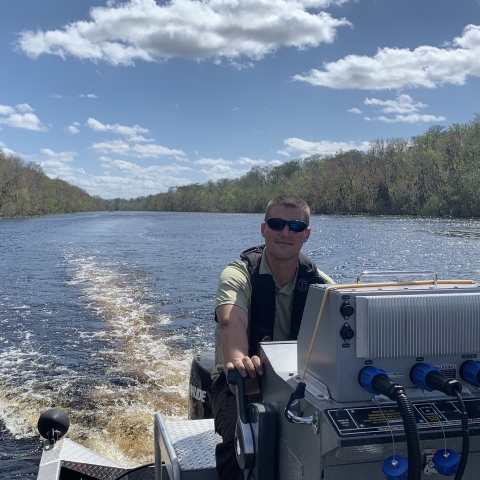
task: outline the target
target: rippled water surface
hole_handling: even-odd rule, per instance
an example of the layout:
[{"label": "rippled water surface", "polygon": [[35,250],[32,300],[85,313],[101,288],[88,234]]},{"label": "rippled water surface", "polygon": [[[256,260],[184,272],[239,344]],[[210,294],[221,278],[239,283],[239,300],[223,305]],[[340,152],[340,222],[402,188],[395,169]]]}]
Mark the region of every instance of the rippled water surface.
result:
[{"label": "rippled water surface", "polygon": [[[0,220],[0,478],[35,478],[40,454],[36,423],[41,412],[52,405],[65,409],[72,419],[69,437],[117,461],[133,466],[153,461],[153,413],[160,410],[170,418],[186,416],[187,378],[191,358],[195,351],[211,350],[214,323],[212,319],[213,298],[220,271],[246,247],[261,243],[259,228],[262,215],[167,213],[103,212],[16,220]],[[480,281],[480,221],[363,217],[312,217],[312,236],[303,251],[315,260],[318,266],[340,283],[354,282],[361,271],[374,269],[435,270],[440,278],[470,278]]]}]

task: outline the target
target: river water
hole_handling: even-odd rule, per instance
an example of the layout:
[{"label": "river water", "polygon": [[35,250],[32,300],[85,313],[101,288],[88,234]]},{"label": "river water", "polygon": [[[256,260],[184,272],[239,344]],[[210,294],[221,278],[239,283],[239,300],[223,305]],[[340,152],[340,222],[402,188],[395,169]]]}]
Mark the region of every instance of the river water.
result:
[{"label": "river water", "polygon": [[[187,402],[187,380],[190,361],[195,352],[213,349],[213,294],[222,268],[248,247],[261,243],[260,229],[261,215],[145,212],[103,212],[0,221],[0,478],[35,478],[40,454],[40,441],[35,425],[41,412],[52,406],[66,409],[71,419],[70,438],[119,462],[133,466],[153,461],[153,413],[161,410],[168,418],[185,417]],[[311,220],[312,234],[303,251],[338,283],[352,283],[364,269],[434,270],[440,278],[466,278],[480,281],[480,221],[378,217],[315,217]]]}]

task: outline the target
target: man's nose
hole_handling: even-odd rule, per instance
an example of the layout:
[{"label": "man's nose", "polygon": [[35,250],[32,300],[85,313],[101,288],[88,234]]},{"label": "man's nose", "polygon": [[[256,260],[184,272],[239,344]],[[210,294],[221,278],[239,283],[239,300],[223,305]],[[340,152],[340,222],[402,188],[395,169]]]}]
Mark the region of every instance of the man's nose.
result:
[{"label": "man's nose", "polygon": [[281,229],[281,234],[284,235],[290,235],[291,231],[288,224],[286,223],[282,230]]}]

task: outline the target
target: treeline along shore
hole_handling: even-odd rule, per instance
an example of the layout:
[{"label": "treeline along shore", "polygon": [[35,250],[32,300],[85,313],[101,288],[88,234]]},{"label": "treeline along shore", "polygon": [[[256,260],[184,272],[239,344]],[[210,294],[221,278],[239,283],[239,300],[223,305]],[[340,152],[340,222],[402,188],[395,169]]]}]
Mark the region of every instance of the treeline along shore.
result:
[{"label": "treeline along shore", "polygon": [[423,134],[408,140],[400,138],[373,141],[366,152],[355,150],[337,152],[333,155],[314,155],[275,166],[254,167],[241,178],[170,188],[168,192],[128,201],[116,199],[108,203],[111,209],[121,209],[169,211],[259,213],[264,212],[268,200],[281,193],[294,193],[305,199],[315,214],[353,214],[472,217],[480,217],[480,115],[476,115],[468,124],[454,124],[449,127],[433,126]]},{"label": "treeline along shore", "polygon": [[16,155],[6,155],[0,149],[0,217],[8,218],[67,213],[105,210],[105,201],[99,197],[92,197],[83,190],[60,179],[52,179],[46,175],[40,165],[32,162],[26,163]]},{"label": "treeline along shore", "polygon": [[[380,139],[372,142],[368,151],[351,150],[338,152],[333,155],[313,155],[278,165],[255,166],[242,177],[171,188],[166,192],[129,200],[121,199],[103,200],[98,197],[91,197],[82,190],[58,179],[50,180],[35,163],[25,165],[18,159],[0,155],[0,215],[7,216],[108,209],[117,210],[246,213],[262,213],[271,198],[281,193],[293,193],[305,199],[315,214],[350,214],[471,217],[480,217],[480,115],[476,114],[473,120],[465,124],[453,124],[449,127],[433,126],[423,134],[407,140],[402,138]],[[15,170],[17,177],[11,177]]]}]

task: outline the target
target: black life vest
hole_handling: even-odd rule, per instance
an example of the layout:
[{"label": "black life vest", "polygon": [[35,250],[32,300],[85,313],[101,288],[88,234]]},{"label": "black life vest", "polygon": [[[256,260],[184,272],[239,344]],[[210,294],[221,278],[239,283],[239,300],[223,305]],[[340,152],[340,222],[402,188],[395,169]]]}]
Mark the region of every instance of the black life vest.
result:
[{"label": "black life vest", "polygon": [[[249,356],[257,355],[258,342],[273,340],[275,320],[276,294],[276,285],[271,275],[260,275],[259,271],[262,255],[265,245],[261,245],[245,250],[240,256],[242,260],[247,260],[252,289],[250,312],[249,339]],[[299,258],[299,266],[293,300],[290,333],[290,340],[297,340],[309,287],[312,284],[322,284],[327,283],[325,279],[318,275],[317,267],[311,259],[300,253]]]}]

